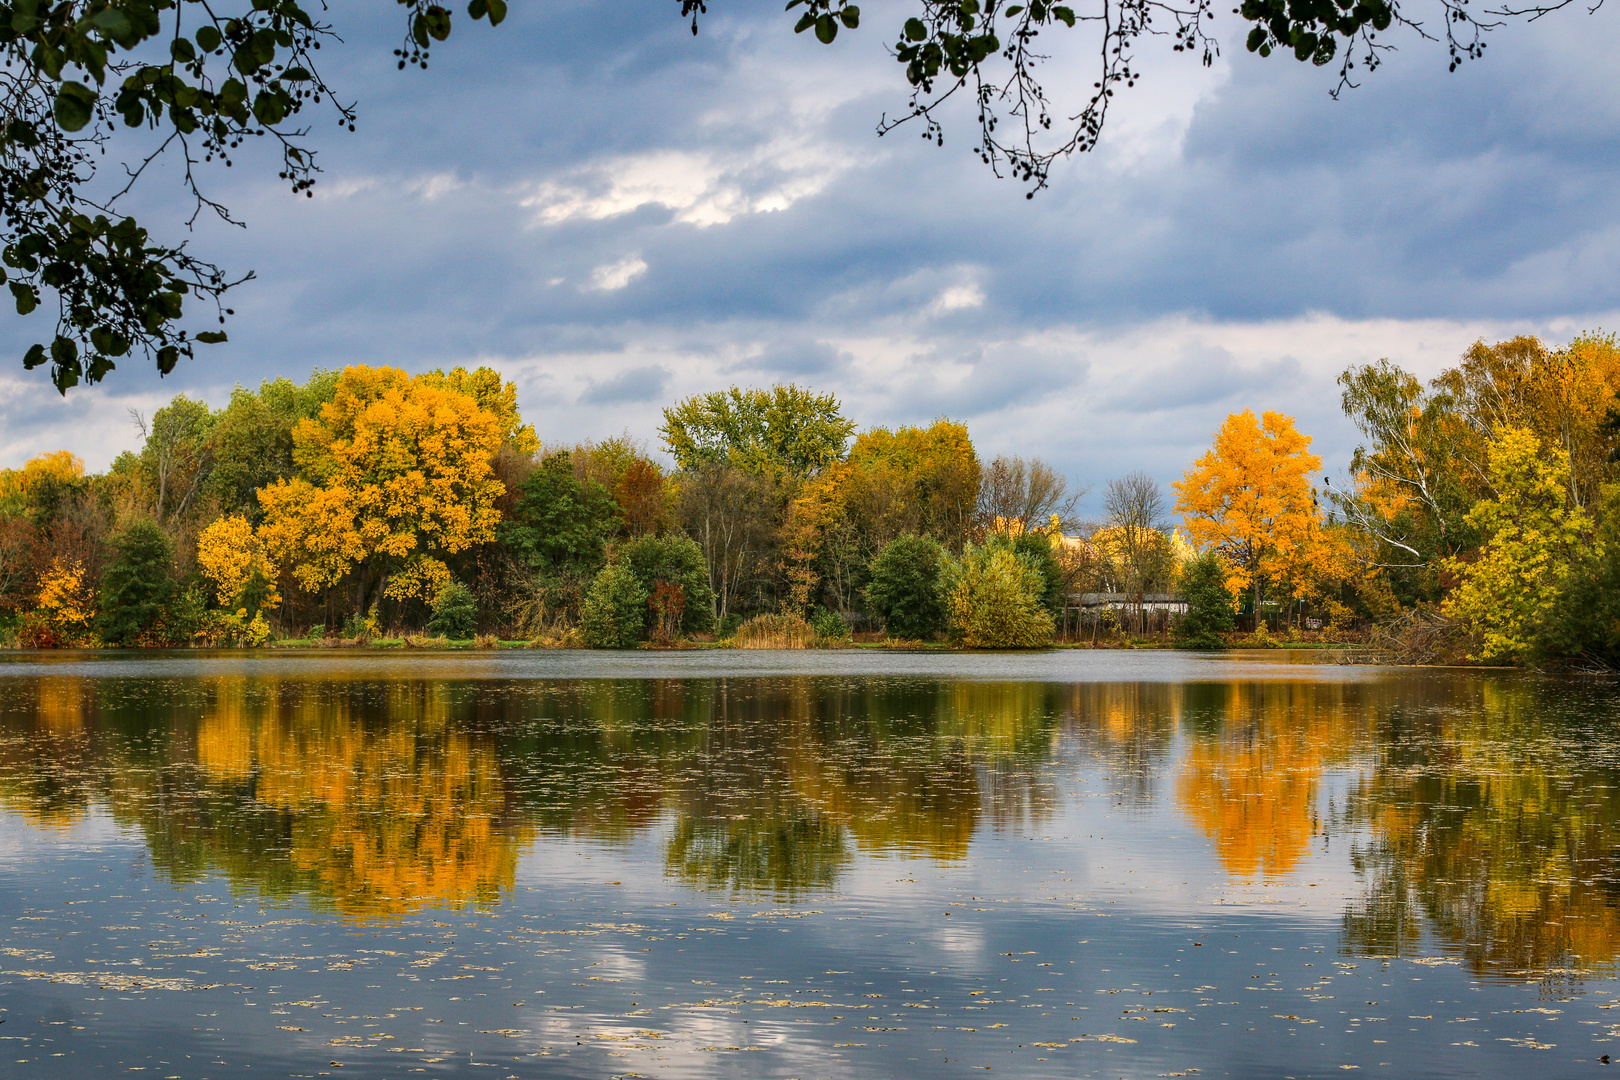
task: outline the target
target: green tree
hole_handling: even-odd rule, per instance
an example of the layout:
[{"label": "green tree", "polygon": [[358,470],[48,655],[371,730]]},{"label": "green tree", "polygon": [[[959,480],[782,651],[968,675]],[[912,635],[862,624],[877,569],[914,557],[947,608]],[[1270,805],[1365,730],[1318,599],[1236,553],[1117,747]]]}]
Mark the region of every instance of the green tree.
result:
[{"label": "green tree", "polygon": [[137,412],[133,415],[143,438],[143,446],[136,462],[146,501],[155,520],[161,525],[166,519],[183,517],[206,487],[212,471],[214,457],[211,437],[217,420],[205,402],[180,394],[153,414],[150,424]]},{"label": "green tree", "polygon": [[648,615],[648,592],[628,566],[622,563],[610,563],[600,571],[587,594],[582,611],[581,630],[587,644],[595,648],[633,648],[641,638]]},{"label": "green tree", "polygon": [[441,585],[434,600],[431,617],[427,627],[430,633],[463,640],[473,637],[476,631],[477,605],[471,590],[463,583],[452,579]]},{"label": "green tree", "polygon": [[941,586],[941,571],[946,558],[944,550],[937,540],[927,536],[905,535],[888,542],[871,564],[871,579],[866,591],[871,613],[882,621],[890,634],[903,639],[930,640],[943,632],[946,626],[946,613]]},{"label": "green tree", "polygon": [[239,513],[256,525],[264,514],[255,493],[277,481],[295,476],[293,431],[301,420],[317,420],[322,406],[334,398],[339,378],[338,372],[316,369],[302,386],[285,377],[262,382],[257,391],[236,387],[227,406],[218,414],[211,437],[213,465],[210,483],[224,513]]},{"label": "green tree", "polygon": [[1174,634],[1177,645],[1183,648],[1209,650],[1225,648],[1226,642],[1222,635],[1231,632],[1235,625],[1235,613],[1232,598],[1226,587],[1226,570],[1216,552],[1206,552],[1185,565],[1182,571],[1179,592],[1188,605],[1188,612],[1176,625]]},{"label": "green tree", "polygon": [[715,626],[715,597],[709,583],[708,571],[701,548],[688,537],[670,536],[658,537],[648,535],[620,543],[615,556],[634,576],[647,597],[653,596],[660,581],[680,588],[684,603],[679,629],[686,634],[710,632]]},{"label": "green tree", "polygon": [[664,410],[664,424],[659,430],[666,448],[683,470],[695,470],[706,465],[729,463],[751,473],[806,476],[844,458],[855,424],[842,416],[837,398],[790,384],[773,386],[770,390],[736,388],[694,396]]},{"label": "green tree", "polygon": [[[1052,539],[1043,531],[1025,531],[1010,540],[1011,550],[1024,562],[1035,569],[1040,575],[1039,601],[1046,610],[1055,616],[1062,612],[1065,602],[1065,574],[1054,553]],[[993,537],[986,543],[992,545],[1001,542],[999,538]]]},{"label": "green tree", "polygon": [[960,558],[947,562],[941,575],[951,638],[967,648],[1026,648],[1050,646],[1054,633],[1054,619],[1043,603],[1046,584],[1041,571],[1030,556],[1015,552],[1009,544],[990,544],[979,546],[968,544]]},{"label": "green tree", "polygon": [[158,629],[176,593],[176,583],[173,576],[173,548],[168,536],[154,522],[139,519],[126,527],[112,539],[114,554],[101,577],[96,628],[104,640],[111,644],[125,646],[145,643],[143,638]]},{"label": "green tree", "polygon": [[1546,651],[1553,655],[1599,663],[1611,669],[1620,669],[1620,484],[1609,484],[1602,491],[1596,541],[1565,578],[1563,587],[1542,630]]},{"label": "green tree", "polygon": [[608,541],[618,534],[623,525],[623,513],[611,494],[593,479],[582,485],[576,478],[572,455],[565,450],[547,455],[520,485],[511,518],[501,523],[497,532],[501,542],[532,568],[555,573],[565,569],[594,570],[601,565]]}]

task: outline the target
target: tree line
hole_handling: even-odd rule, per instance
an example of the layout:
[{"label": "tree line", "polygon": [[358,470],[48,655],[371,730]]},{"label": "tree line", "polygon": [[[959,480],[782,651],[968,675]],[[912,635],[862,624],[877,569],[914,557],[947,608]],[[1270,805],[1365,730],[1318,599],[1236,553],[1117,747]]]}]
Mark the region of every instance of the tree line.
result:
[{"label": "tree line", "polygon": [[1342,373],[1343,409],[1364,436],[1347,477],[1334,484],[1289,416],[1234,412],[1167,497],[1151,476],[1133,472],[1106,485],[1100,521],[1079,520],[1080,490],[1043,460],[1004,455],[982,462],[963,423],[858,430],[834,396],[795,385],[719,390],[671,404],[656,435],[663,459],[631,435],[570,445],[543,443],[519,413],[515,386],[488,368],[417,373],[360,366],[236,390],[221,410],[181,394],[150,417],[134,416],[142,442],[94,476],[66,449],[0,472],[0,630],[24,647],[261,644],[271,640],[475,639],[612,647],[717,640],[764,647],[840,642],[855,633],[896,642],[946,641],[965,647],[1036,647],[1064,637],[1114,641],[1144,636],[1148,607],[1183,609],[1174,630],[1182,644],[1218,648],[1242,629],[1257,644],[1318,629],[1327,635],[1424,630],[1435,654],[1491,661],[1575,657],[1608,664],[1620,657],[1620,515],[1614,462],[1620,442],[1620,355],[1611,336],[1585,335],[1558,349],[1531,338],[1477,345],[1428,385],[1384,360]]}]

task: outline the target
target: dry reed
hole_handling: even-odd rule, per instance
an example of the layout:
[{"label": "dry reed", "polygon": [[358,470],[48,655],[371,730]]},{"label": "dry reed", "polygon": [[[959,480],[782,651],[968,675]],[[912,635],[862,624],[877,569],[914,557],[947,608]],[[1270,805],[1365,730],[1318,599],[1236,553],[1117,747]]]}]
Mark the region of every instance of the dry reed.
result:
[{"label": "dry reed", "polygon": [[733,640],[734,647],[741,649],[807,649],[816,637],[813,627],[800,616],[791,614],[762,614],[749,619],[740,626]]}]

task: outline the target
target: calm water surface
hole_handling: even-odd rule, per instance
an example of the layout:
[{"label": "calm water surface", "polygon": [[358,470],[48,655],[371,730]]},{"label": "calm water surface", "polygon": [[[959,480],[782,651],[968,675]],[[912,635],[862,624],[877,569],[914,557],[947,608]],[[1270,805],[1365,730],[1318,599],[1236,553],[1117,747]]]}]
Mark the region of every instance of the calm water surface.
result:
[{"label": "calm water surface", "polygon": [[1314,666],[1296,657],[1074,652],[969,656],[860,653],[0,655],[0,1077],[138,1075],[171,1080],[234,1076],[741,1077],[1329,1077],[1551,1077],[1607,1075],[1602,1055],[1620,1056],[1620,838],[1620,694],[1612,683],[1510,674]]}]

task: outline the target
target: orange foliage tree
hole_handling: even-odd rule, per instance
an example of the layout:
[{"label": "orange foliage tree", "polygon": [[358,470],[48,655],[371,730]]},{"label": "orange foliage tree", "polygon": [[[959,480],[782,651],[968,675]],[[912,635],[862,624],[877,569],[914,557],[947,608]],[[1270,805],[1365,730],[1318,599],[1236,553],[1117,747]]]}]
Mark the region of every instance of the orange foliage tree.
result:
[{"label": "orange foliage tree", "polygon": [[1176,506],[1195,545],[1218,549],[1228,566],[1228,585],[1235,590],[1246,588],[1251,591],[1256,630],[1260,624],[1264,583],[1296,575],[1300,553],[1316,546],[1320,538],[1320,517],[1308,475],[1321,468],[1321,458],[1309,452],[1310,438],[1298,432],[1291,417],[1267,410],[1258,421],[1251,409],[1229,415],[1216,435],[1213,447],[1187,471],[1182,481],[1171,483],[1178,496]]},{"label": "orange foliage tree", "polygon": [[493,476],[492,454],[515,434],[511,419],[481,405],[477,397],[454,387],[457,380],[435,373],[415,377],[396,368],[355,366],[342,372],[333,400],[322,406],[318,420],[303,419],[294,430],[296,477],[276,481],[258,492],[267,516],[259,531],[272,562],[288,568],[305,590],[333,587],[358,568],[360,606],[365,607],[375,590],[392,599],[430,596],[451,575],[442,558],[493,539],[503,485]]}]

